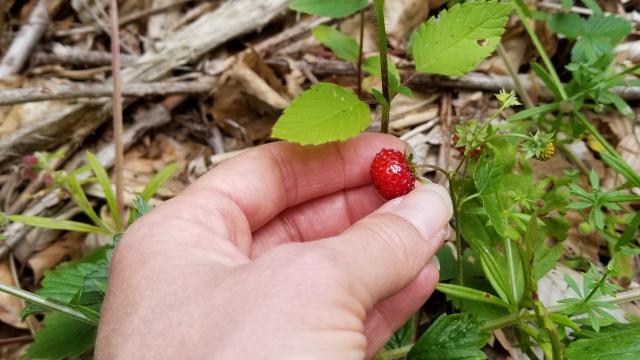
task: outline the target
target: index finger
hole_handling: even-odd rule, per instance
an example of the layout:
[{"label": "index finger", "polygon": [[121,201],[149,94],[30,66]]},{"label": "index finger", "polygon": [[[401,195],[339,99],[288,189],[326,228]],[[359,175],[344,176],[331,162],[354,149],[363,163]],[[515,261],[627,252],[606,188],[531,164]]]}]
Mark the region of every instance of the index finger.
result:
[{"label": "index finger", "polygon": [[232,200],[244,213],[252,230],[256,230],[284,210],[309,200],[345,189],[362,186],[371,182],[369,171],[370,164],[375,154],[383,147],[404,150],[403,142],[397,138],[389,135],[373,133],[363,133],[357,137],[344,142],[329,143],[317,146],[305,146],[284,142],[279,142],[260,146],[218,166],[200,178],[185,191],[210,192],[217,195],[223,194]]}]

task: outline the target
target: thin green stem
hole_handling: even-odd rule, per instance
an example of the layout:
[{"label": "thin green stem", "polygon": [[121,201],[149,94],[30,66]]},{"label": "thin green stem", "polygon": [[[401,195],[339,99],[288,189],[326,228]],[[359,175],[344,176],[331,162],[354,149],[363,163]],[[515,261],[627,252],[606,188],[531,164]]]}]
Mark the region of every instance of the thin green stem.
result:
[{"label": "thin green stem", "polygon": [[516,4],[515,9],[524,27],[550,75],[560,93],[562,100],[567,100],[568,97],[563,85],[552,63],[541,42],[535,32],[535,29],[531,26],[530,19],[525,13],[524,9],[528,9],[522,0],[516,0],[515,3]]},{"label": "thin green stem", "polygon": [[552,360],[563,360],[562,351],[562,345],[560,341],[559,335],[553,323],[549,318],[547,314],[547,310],[544,306],[539,300],[535,300],[533,307],[537,322],[540,329],[545,329],[549,337],[551,344]]},{"label": "thin green stem", "polygon": [[0,283],[0,291],[1,291],[24,300],[31,303],[35,303],[49,309],[61,312],[91,325],[97,326],[97,322],[71,307],[51,301],[45,298],[29,292],[10,286]]},{"label": "thin green stem", "polygon": [[505,250],[505,254],[507,259],[508,270],[509,272],[510,286],[512,291],[513,301],[512,306],[517,307],[518,301],[518,294],[516,274],[515,263],[513,255],[512,241],[504,236],[503,238]]},{"label": "thin green stem", "polygon": [[[573,113],[580,121],[590,134],[592,134],[596,139],[615,160],[622,166],[626,168],[626,173],[634,178],[627,179],[635,185],[640,184],[640,177],[630,165],[626,162],[621,157],[613,147],[600,133],[586,117],[579,110],[574,110]],[[619,172],[621,170],[615,169]]]},{"label": "thin green stem", "polygon": [[383,359],[392,360],[400,359],[406,357],[406,356],[412,348],[414,345],[412,344],[408,345],[398,348],[384,352],[384,356]]},{"label": "thin green stem", "polygon": [[526,108],[533,108],[533,102],[530,97],[528,93],[522,83],[519,76],[518,77],[517,71],[509,59],[504,48],[502,44],[500,43],[497,48],[497,52],[499,56],[502,60],[506,67],[509,74],[513,80],[516,89]]},{"label": "thin green stem", "polygon": [[387,103],[388,104],[382,106],[381,133],[388,133],[391,101],[389,87],[388,68],[387,45],[387,41],[385,25],[384,4],[384,0],[374,0],[375,11],[377,23],[377,38],[379,50],[382,84],[382,94]]},{"label": "thin green stem", "polygon": [[365,11],[364,9],[360,11],[360,23],[359,46],[358,58],[357,71],[357,94],[359,97],[362,96],[362,80],[363,76],[362,75],[363,53],[363,49],[365,21]]},{"label": "thin green stem", "polygon": [[583,304],[586,304],[595,294],[598,290],[604,283],[606,280],[608,275],[607,275],[606,271],[605,271],[595,287],[593,288],[583,300]]}]

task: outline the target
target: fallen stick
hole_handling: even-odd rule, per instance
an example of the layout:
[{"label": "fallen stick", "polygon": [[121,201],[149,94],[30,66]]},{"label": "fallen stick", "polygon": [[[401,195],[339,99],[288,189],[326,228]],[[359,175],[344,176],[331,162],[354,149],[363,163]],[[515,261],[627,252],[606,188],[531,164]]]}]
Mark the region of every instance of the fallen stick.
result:
[{"label": "fallen stick", "polygon": [[[155,14],[165,11],[169,9],[192,1],[193,0],[177,0],[168,4],[150,8],[145,10],[141,10],[121,17],[118,23],[120,27],[124,26],[130,23]],[[61,37],[91,33],[102,32],[104,28],[96,24],[55,31],[54,36]]]},{"label": "fallen stick", "polygon": [[[511,76],[487,74],[476,72],[472,72],[460,77],[449,77],[417,73],[401,68],[400,72],[403,78],[410,78],[408,85],[414,87],[453,88],[496,92],[503,89],[508,90],[516,90],[514,82]],[[343,61],[319,59],[313,62],[302,60],[297,61],[300,66],[309,66],[313,73],[319,76],[341,75],[346,76],[356,76],[356,69],[355,65]],[[530,76],[521,74],[519,77],[525,89],[530,90],[535,87],[541,97],[549,100],[552,96],[541,81],[536,78],[532,81]],[[640,86],[621,86],[612,88],[612,91],[626,100],[640,100]],[[288,69],[289,65],[286,59],[268,59],[267,64],[274,66]]]},{"label": "fallen stick", "polygon": [[[135,123],[124,131],[122,139],[125,148],[129,148],[139,140],[146,131],[163,125],[167,123],[171,120],[171,115],[170,111],[185,100],[186,96],[170,96],[161,103],[153,106],[148,110],[141,114],[135,117]],[[7,238],[0,246],[0,260],[31,231],[32,227],[19,223],[11,223],[4,232]],[[22,214],[25,215],[40,215],[49,209],[61,203],[65,199],[59,190],[49,192],[42,198],[36,201],[27,208]],[[111,142],[99,150],[96,155],[101,164],[108,169],[114,165],[115,159],[114,143]],[[80,180],[86,177],[90,174],[86,173],[79,176]],[[78,155],[84,157],[84,153]]]},{"label": "fallen stick", "polygon": [[[80,83],[73,84],[53,85],[43,87],[11,89],[0,90],[0,106],[12,105],[16,104],[52,100],[87,98],[91,98],[112,97],[113,91],[113,83],[92,84]],[[200,94],[210,92],[216,82],[212,78],[201,81],[167,82],[137,83],[127,83],[122,85],[122,95],[126,97],[144,97],[154,95],[183,94]]]},{"label": "fallen stick", "polygon": [[26,62],[32,50],[46,29],[49,22],[49,15],[46,2],[45,0],[39,0],[32,10],[26,23],[21,26],[20,30],[12,42],[9,48],[6,52],[0,63],[0,77],[5,77],[17,74],[22,68]]},{"label": "fallen stick", "polygon": [[[191,63],[230,39],[262,27],[287,9],[288,0],[262,0],[258,6],[253,0],[235,0],[223,2],[217,9],[203,15],[193,22],[168,35],[154,47],[141,56],[135,62],[123,67],[122,78],[124,83],[154,82],[164,78],[177,67]],[[21,154],[52,148],[66,142],[81,142],[106,120],[111,108],[111,103],[108,99],[92,103],[82,102],[78,103],[60,101],[41,103],[43,106],[31,106],[30,115],[39,119],[32,121],[10,133],[0,136],[0,167]],[[75,131],[68,131],[72,127]]]},{"label": "fallen stick", "polygon": [[[52,53],[38,52],[33,56],[31,61],[35,65],[47,65],[51,64],[74,65],[96,66],[111,65],[111,55],[109,52],[99,51],[91,51],[83,50],[58,44],[54,45]],[[129,64],[134,62],[137,58],[137,56],[123,54],[121,55],[123,64]]]}]

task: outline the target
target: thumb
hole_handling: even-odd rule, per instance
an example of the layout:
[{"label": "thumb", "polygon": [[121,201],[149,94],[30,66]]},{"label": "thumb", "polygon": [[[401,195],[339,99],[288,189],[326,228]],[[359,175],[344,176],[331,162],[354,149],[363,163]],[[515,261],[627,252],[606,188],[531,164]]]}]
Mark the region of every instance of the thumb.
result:
[{"label": "thumb", "polygon": [[442,187],[435,184],[426,184],[418,187],[405,196],[389,201],[375,212],[359,221],[339,236],[318,241],[318,245],[323,245],[333,249],[335,264],[350,276],[358,280],[369,294],[371,300],[375,303],[394,294],[402,289],[412,281],[429,262],[433,256],[443,244],[444,235],[453,212],[449,193]]}]

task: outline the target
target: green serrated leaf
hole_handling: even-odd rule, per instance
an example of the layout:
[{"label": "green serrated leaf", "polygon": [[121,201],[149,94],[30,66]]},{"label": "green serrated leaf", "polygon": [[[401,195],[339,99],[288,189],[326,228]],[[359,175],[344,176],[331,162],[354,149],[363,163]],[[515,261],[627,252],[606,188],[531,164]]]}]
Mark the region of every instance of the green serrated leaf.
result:
[{"label": "green serrated leaf", "polygon": [[416,321],[416,317],[414,314],[400,329],[396,330],[385,346],[386,351],[400,348],[409,345],[413,343],[417,326]]},{"label": "green serrated leaf", "polygon": [[510,3],[491,1],[476,1],[456,5],[447,10],[443,10],[438,17],[432,17],[416,31],[412,51],[416,64],[416,70],[420,72],[456,76],[460,76],[471,70],[494,51],[497,46],[504,31],[512,7]]},{"label": "green serrated leaf", "polygon": [[[108,263],[111,252],[110,250],[97,250],[95,253],[86,258],[81,262],[75,262],[64,264],[51,271],[46,272],[40,288],[36,293],[38,295],[48,299],[66,305],[72,305],[93,306],[102,304],[108,275]],[[37,304],[33,303],[23,309],[21,315],[23,318],[34,313],[44,312],[48,310]]]},{"label": "green serrated leaf", "polygon": [[481,330],[481,324],[476,320],[467,314],[460,313],[451,315],[443,314],[431,325],[410,351],[407,357],[408,360],[465,360],[486,359],[485,353],[480,350],[487,342],[490,337],[489,333]]},{"label": "green serrated leaf", "polygon": [[586,22],[584,28],[584,32],[578,39],[572,50],[572,60],[575,62],[595,62],[605,55],[610,56],[614,47],[626,37],[632,30],[631,24],[626,19],[617,16],[593,15]]},{"label": "green serrated leaf", "polygon": [[496,160],[494,157],[493,159],[481,161],[474,171],[473,177],[476,187],[478,193],[485,194],[489,194],[495,192],[499,189],[500,183],[499,179],[503,173],[502,167],[496,165]]},{"label": "green serrated leaf", "polygon": [[370,124],[370,108],[352,92],[335,84],[325,83],[320,83],[313,86],[293,101],[274,126],[272,136],[278,138],[302,144],[319,144],[334,141],[341,141],[356,136]]},{"label": "green serrated leaf", "polygon": [[359,47],[357,42],[352,38],[346,35],[333,27],[324,25],[321,25],[314,28],[312,31],[313,36],[322,44],[333,51],[336,56],[341,59],[353,63],[357,63],[359,55]]},{"label": "green serrated leaf", "polygon": [[37,333],[35,339],[34,343],[30,345],[27,351],[28,357],[32,359],[48,359],[53,360],[73,358],[78,358],[92,349],[96,337],[97,327],[82,322],[62,313],[51,313],[45,317],[44,328]]},{"label": "green serrated leaf", "polygon": [[337,18],[348,16],[362,9],[367,6],[367,0],[293,0],[289,6],[293,10],[315,15]]},{"label": "green serrated leaf", "polygon": [[571,39],[575,39],[582,35],[586,32],[585,26],[586,20],[576,13],[558,13],[551,16],[548,23],[549,27],[555,32],[563,35]]}]

